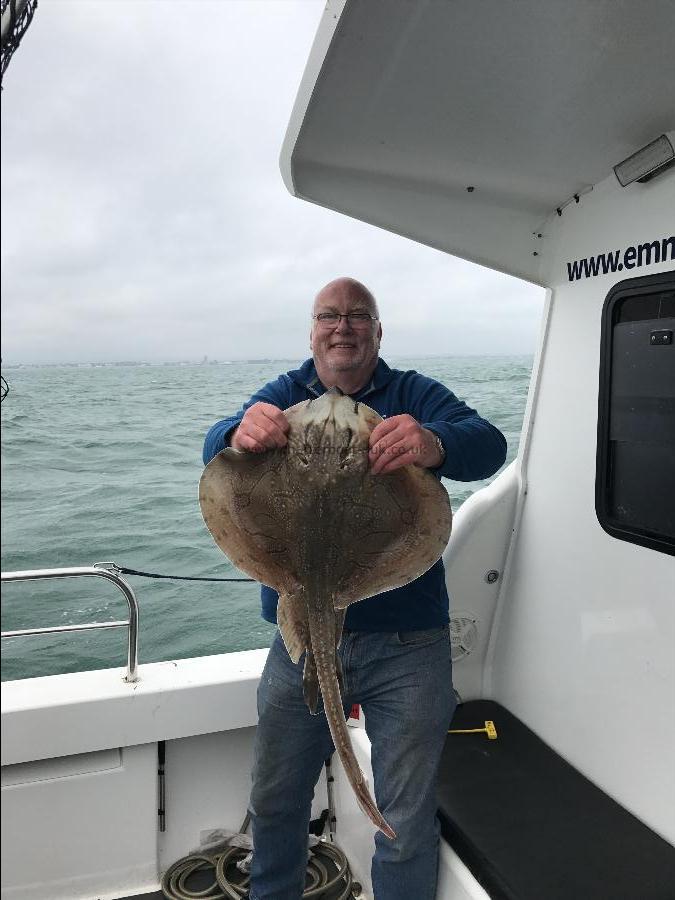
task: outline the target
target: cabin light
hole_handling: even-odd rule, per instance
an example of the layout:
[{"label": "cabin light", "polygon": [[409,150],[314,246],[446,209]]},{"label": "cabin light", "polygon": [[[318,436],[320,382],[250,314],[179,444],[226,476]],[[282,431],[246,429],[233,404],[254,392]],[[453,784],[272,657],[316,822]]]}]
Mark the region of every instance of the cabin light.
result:
[{"label": "cabin light", "polygon": [[657,171],[670,164],[675,160],[675,151],[672,144],[667,135],[664,134],[615,166],[614,171],[619,183],[624,187],[636,181],[642,181],[652,177]]}]

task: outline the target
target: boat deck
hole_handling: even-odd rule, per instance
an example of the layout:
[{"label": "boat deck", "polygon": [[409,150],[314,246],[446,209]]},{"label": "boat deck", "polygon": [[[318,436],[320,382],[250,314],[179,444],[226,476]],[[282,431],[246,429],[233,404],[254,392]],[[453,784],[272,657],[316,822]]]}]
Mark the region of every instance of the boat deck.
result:
[{"label": "boat deck", "polygon": [[490,741],[486,734],[448,735],[443,757],[439,789],[439,811],[443,835],[493,900],[575,900],[579,898],[622,900],[672,900],[675,895],[675,848],[577,771],[504,707],[492,701],[480,700],[459,705],[452,723],[452,729],[469,729],[493,720],[498,737]]}]

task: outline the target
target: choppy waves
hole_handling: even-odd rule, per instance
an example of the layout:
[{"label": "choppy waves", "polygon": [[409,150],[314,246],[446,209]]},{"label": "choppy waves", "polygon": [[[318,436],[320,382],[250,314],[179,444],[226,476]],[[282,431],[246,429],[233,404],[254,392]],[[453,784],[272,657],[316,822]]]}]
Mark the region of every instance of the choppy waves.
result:
[{"label": "choppy waves", "polygon": [[[204,526],[197,501],[203,439],[211,424],[239,407],[254,390],[292,365],[266,361],[227,365],[15,368],[5,371],[12,391],[2,406],[2,571],[86,565],[109,559],[130,568],[153,572],[227,578],[238,574],[212,542]],[[257,585],[160,581],[130,577],[141,608],[140,662],[192,657],[267,646],[274,629],[260,618]],[[530,357],[471,357],[387,360],[399,368],[414,368],[437,379],[498,426],[507,437],[510,463],[517,451],[532,361]],[[119,592],[99,578],[4,585],[1,627],[6,630],[126,618],[126,603]],[[126,637],[117,629],[53,636],[3,639],[3,680],[124,665]],[[446,482],[455,509],[483,483]]]}]

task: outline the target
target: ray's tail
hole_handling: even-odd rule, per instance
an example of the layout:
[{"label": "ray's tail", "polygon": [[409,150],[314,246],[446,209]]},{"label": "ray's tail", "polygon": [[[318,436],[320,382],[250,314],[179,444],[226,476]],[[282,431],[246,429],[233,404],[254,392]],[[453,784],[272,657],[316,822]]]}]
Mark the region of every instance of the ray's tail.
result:
[{"label": "ray's tail", "polygon": [[369,791],[365,777],[359,766],[353,751],[348,728],[345,721],[341,696],[339,689],[335,659],[334,624],[330,627],[310,614],[309,619],[310,635],[318,679],[328,723],[334,744],[361,809],[376,826],[390,839],[394,839],[396,834],[383,817]]}]

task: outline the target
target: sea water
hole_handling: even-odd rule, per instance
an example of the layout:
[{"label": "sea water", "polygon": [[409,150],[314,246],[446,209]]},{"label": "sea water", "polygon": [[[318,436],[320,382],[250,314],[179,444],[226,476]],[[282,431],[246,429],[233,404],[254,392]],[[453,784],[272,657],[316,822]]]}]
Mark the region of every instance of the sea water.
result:
[{"label": "sea water", "polygon": [[[204,434],[213,423],[237,410],[253,391],[301,361],[255,361],[224,364],[107,365],[4,368],[11,390],[2,407],[2,571],[93,565],[100,560],[151,573],[209,577],[241,577],[213,542],[202,520],[197,497]],[[259,586],[249,583],[217,583],[159,580],[128,576],[140,605],[140,663],[216,654],[267,646],[275,629],[259,617]],[[507,465],[517,452],[532,363],[532,357],[437,357],[421,359],[387,359],[392,367],[413,369],[436,378],[503,431],[508,443]],[[3,584],[2,631],[126,619],[128,607],[121,593],[105,580],[89,578]],[[126,665],[126,628],[3,639],[2,680]],[[459,483],[444,479],[455,512],[467,497],[488,482]]]}]

